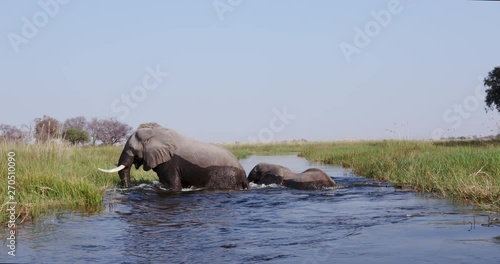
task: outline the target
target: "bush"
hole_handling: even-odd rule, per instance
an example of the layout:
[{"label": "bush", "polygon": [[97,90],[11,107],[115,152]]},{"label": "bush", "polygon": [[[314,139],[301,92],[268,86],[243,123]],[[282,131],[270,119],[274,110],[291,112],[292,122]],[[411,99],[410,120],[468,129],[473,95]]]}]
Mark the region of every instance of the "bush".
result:
[{"label": "bush", "polygon": [[86,143],[90,141],[90,137],[89,133],[83,130],[76,128],[67,128],[63,133],[63,138],[68,141],[75,145],[76,144],[82,144]]}]

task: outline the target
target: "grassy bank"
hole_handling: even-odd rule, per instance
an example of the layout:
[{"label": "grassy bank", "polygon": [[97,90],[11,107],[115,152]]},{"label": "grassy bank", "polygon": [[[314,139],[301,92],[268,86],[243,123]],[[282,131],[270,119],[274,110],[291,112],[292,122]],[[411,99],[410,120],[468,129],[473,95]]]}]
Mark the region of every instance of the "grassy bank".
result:
[{"label": "grassy bank", "polygon": [[299,142],[295,143],[292,142],[288,143],[276,143],[254,144],[228,144],[222,145],[231,151],[238,159],[242,159],[252,155],[277,155],[287,153],[300,153],[306,149],[312,146],[320,145],[322,143],[313,143]]},{"label": "grassy bank", "polygon": [[[384,180],[388,180],[400,187],[409,187],[419,192],[433,192],[450,199],[462,201],[475,205],[496,210],[500,209],[500,141],[459,141],[439,142],[417,141],[389,141],[365,142],[337,142],[294,144],[282,144],[274,145],[274,149],[284,152],[288,151],[297,152],[308,160],[322,162],[328,164],[336,164],[351,168],[359,175]],[[229,148],[243,158],[244,154],[267,153],[269,149],[269,145],[230,145]]]},{"label": "grassy bank", "polygon": [[[106,174],[98,171],[97,167],[111,168],[117,160],[121,151],[122,147],[72,147],[56,144],[13,145],[5,143],[0,143],[0,170],[2,175],[0,185],[0,201],[3,206],[0,216],[0,222],[5,223],[9,216],[6,212],[6,203],[9,199],[7,178],[8,164],[7,160],[9,151],[14,152],[16,175],[15,189],[16,213],[19,222],[38,216],[40,213],[58,209],[73,210],[84,212],[96,212],[102,210],[102,201],[105,189],[115,187],[120,182],[117,174]],[[156,174],[146,173],[142,171],[134,172],[135,178],[139,180],[152,180],[156,178]]]},{"label": "grassy bank", "polygon": [[[500,141],[446,142],[441,143],[402,141],[381,141],[379,142],[335,142],[268,144],[241,144],[225,145],[239,158],[260,154],[269,155],[295,152],[310,160],[350,167],[359,175],[392,181],[396,186],[408,186],[420,192],[433,192],[452,199],[470,202],[472,204],[495,209],[500,208]],[[19,221],[37,216],[41,213],[59,209],[86,212],[97,212],[102,210],[102,201],[105,189],[115,187],[119,182],[117,174],[106,174],[98,171],[97,167],[110,168],[117,160],[123,147],[72,147],[54,144],[14,145],[0,142],[0,184],[0,201],[3,206],[0,215],[0,223],[5,224],[8,219],[5,203],[9,201],[7,178],[8,165],[7,156],[10,151],[15,152],[16,170],[15,199],[18,203],[15,211]],[[150,182],[157,179],[156,173],[140,170],[131,172],[135,182]]]}]

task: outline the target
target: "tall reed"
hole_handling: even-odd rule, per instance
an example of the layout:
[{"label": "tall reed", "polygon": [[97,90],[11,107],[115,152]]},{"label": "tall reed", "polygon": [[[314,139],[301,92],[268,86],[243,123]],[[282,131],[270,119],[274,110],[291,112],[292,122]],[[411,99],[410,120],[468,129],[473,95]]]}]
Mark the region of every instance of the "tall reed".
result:
[{"label": "tall reed", "polygon": [[[0,180],[0,201],[4,207],[9,200],[7,178],[7,155],[10,151],[15,153],[16,169],[15,196],[13,200],[17,202],[16,211],[19,221],[37,216],[41,213],[53,210],[75,210],[91,213],[101,211],[104,190],[118,185],[119,181],[117,174],[106,174],[97,170],[98,167],[112,167],[117,160],[122,148],[113,146],[99,147],[77,147],[56,143],[18,144],[10,144],[5,142],[0,144],[0,171],[2,176]],[[152,180],[156,176],[142,172],[134,172],[138,179],[147,178]],[[0,216],[0,222],[4,223],[7,219],[6,211],[2,209]]]}]

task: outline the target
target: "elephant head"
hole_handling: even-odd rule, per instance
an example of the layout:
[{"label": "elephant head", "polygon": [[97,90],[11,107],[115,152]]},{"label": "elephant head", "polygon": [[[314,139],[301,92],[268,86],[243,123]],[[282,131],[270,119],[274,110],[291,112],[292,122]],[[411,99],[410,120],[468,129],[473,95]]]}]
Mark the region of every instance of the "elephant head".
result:
[{"label": "elephant head", "polygon": [[283,175],[283,167],[278,165],[273,165],[266,163],[260,163],[252,169],[248,176],[248,181],[253,182],[257,184],[267,184],[265,185],[274,184],[282,184],[283,180],[282,173]]},{"label": "elephant head", "polygon": [[110,170],[106,170],[100,169],[101,171],[109,173],[118,172],[121,180],[121,184],[128,187],[130,180],[130,169],[133,164],[137,169],[142,165],[144,170],[147,171],[156,167],[160,164],[168,161],[172,158],[173,154],[176,149],[175,141],[172,136],[169,129],[163,128],[156,124],[146,124],[140,126],[128,139],[120,156],[118,163],[118,167]]}]

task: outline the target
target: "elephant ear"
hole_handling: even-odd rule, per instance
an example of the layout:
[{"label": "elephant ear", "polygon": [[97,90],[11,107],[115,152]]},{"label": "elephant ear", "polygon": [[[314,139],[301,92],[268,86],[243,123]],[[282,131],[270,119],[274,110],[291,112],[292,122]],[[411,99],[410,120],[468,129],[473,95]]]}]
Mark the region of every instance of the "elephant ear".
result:
[{"label": "elephant ear", "polygon": [[150,169],[154,168],[160,164],[166,162],[171,159],[176,148],[175,142],[173,140],[171,134],[168,129],[160,128],[143,128],[137,130],[136,135],[138,139],[143,145],[143,161],[144,159],[143,167],[145,171],[149,171]]}]

